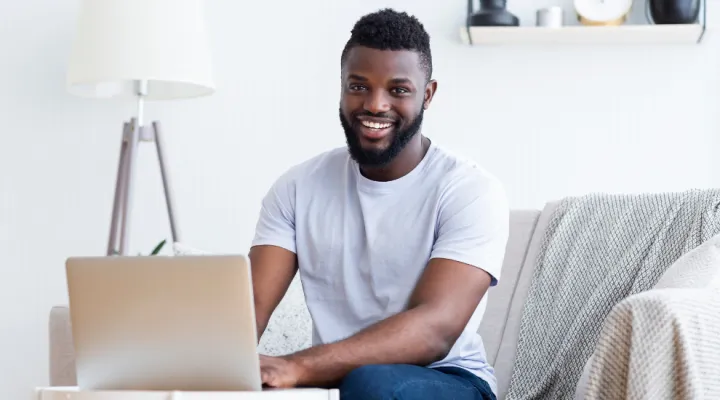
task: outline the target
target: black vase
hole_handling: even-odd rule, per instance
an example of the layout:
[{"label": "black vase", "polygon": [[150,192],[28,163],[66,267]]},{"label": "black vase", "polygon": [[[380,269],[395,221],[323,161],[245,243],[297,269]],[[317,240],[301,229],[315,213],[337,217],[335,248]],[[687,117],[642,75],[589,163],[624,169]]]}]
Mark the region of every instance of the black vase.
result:
[{"label": "black vase", "polygon": [[470,17],[470,26],[519,26],[519,19],[514,15],[506,10],[506,0],[480,0],[481,9]]},{"label": "black vase", "polygon": [[658,24],[689,24],[697,21],[700,9],[700,5],[701,0],[647,0],[650,14],[653,23]]}]

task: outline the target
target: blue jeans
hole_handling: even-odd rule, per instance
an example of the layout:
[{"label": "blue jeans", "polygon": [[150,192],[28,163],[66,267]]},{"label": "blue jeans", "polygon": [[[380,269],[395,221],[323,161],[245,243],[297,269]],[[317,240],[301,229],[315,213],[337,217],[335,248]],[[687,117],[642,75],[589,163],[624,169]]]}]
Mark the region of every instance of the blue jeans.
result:
[{"label": "blue jeans", "polygon": [[405,399],[422,400],[426,399],[441,400],[445,399],[462,400],[497,400],[486,382],[466,370],[450,367],[432,368],[410,365],[400,364],[398,365],[369,365],[358,368],[350,372],[340,384],[340,400],[396,400]]}]

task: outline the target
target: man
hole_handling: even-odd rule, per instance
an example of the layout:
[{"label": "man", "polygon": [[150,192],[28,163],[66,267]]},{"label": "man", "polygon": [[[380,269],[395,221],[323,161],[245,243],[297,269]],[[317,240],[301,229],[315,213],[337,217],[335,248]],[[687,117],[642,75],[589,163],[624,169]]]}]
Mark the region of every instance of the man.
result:
[{"label": "man", "polygon": [[389,9],[364,16],[357,22],[341,58],[340,122],[345,132],[348,147],[331,150],[290,169],[276,181],[264,199],[250,256],[252,267],[258,334],[262,333],[295,274],[299,270],[314,328],[313,347],[284,357],[261,357],[262,381],[269,387],[339,387],[342,399],[379,399],[402,398],[425,399],[494,399],[496,383],[480,337],[476,333],[485,309],[487,289],[498,281],[508,233],[508,207],[501,184],[481,169],[443,150],[420,132],[424,111],[428,109],[436,91],[428,34],[416,18]]}]

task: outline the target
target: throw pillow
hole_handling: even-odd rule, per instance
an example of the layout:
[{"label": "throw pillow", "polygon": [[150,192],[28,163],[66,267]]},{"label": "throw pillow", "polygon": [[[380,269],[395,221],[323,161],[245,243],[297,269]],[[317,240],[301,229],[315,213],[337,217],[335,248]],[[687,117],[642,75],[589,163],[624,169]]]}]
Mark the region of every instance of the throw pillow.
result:
[{"label": "throw pillow", "polygon": [[720,288],[720,235],[716,235],[682,256],[668,268],[654,287],[655,289],[682,288]]}]

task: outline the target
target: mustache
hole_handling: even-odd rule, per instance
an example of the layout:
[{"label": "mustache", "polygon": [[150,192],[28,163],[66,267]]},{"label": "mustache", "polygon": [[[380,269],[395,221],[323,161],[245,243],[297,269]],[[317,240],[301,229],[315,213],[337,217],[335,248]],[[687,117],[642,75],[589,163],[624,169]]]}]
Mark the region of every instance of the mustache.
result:
[{"label": "mustache", "polygon": [[399,119],[395,117],[390,114],[386,113],[373,113],[368,111],[364,111],[362,112],[357,113],[353,116],[357,117],[361,116],[379,118],[395,120]]}]

